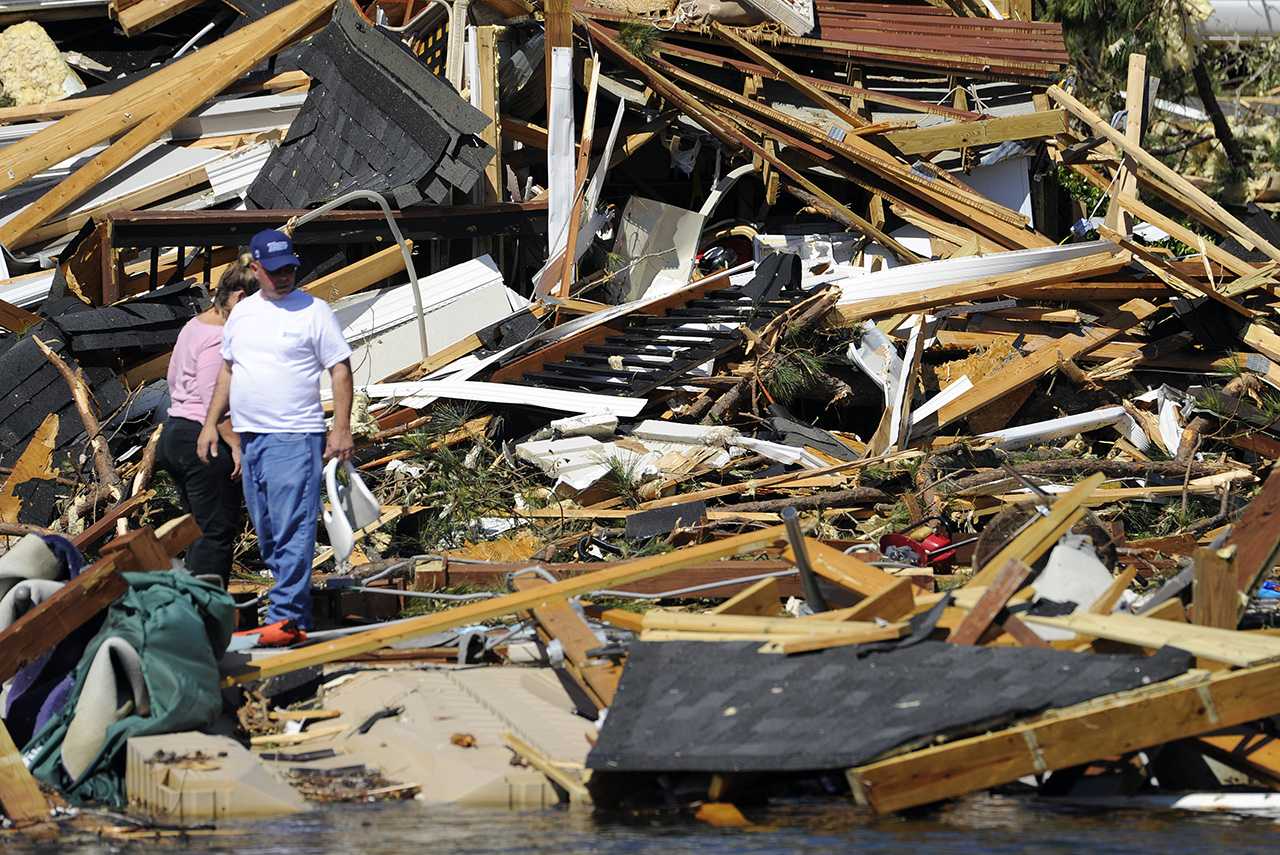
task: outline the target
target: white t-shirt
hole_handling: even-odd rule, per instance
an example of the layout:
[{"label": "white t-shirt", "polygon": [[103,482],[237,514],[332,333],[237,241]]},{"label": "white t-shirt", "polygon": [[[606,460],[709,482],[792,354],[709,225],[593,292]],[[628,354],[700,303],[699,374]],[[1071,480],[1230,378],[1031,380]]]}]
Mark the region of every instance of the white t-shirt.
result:
[{"label": "white t-shirt", "polygon": [[223,332],[222,357],[232,364],[230,407],[233,429],[238,433],[320,433],[326,429],[318,382],[323,371],[350,357],[352,352],[331,309],[325,302],[301,291],[293,291],[278,301],[269,300],[260,292],[241,300],[230,314]]}]

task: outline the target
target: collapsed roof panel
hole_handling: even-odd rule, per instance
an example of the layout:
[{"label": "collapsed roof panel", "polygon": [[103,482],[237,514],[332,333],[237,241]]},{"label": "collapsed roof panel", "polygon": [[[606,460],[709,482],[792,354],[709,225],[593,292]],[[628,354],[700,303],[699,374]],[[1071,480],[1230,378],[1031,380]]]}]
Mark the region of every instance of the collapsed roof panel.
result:
[{"label": "collapsed roof panel", "polygon": [[468,193],[494,151],[475,136],[489,123],[484,114],[467,104],[448,84],[436,77],[397,41],[375,28],[351,3],[338,3],[331,23],[315,38],[300,64],[313,80],[310,92],[284,141],[270,159],[249,191],[249,202],[257,208],[295,208],[313,206],[353,190],[371,190],[391,194],[397,207],[447,203],[453,192]]}]

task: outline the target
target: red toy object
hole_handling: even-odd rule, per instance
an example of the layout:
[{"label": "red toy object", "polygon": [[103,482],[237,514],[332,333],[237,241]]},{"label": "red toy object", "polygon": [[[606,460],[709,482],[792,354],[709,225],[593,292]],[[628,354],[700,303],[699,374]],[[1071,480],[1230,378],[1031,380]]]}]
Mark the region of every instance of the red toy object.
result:
[{"label": "red toy object", "polygon": [[901,561],[919,566],[941,566],[949,563],[955,557],[957,544],[953,544],[952,536],[943,529],[933,529],[925,523],[907,531],[887,534],[881,537],[879,545],[881,554],[890,560]]}]

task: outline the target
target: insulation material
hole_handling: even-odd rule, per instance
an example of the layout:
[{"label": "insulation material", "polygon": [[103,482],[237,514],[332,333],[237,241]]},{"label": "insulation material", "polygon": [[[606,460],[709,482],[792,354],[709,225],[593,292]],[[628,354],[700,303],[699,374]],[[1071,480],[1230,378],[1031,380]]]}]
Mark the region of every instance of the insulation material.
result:
[{"label": "insulation material", "polygon": [[56,100],[84,91],[85,85],[63,59],[56,45],[41,26],[32,20],[6,28],[0,35],[0,92],[15,105],[22,106]]}]

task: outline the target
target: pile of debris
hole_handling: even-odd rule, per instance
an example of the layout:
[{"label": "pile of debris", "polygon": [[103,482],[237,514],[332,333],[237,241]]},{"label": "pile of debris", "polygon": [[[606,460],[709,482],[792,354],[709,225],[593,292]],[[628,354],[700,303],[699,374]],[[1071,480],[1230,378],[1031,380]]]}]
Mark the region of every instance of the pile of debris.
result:
[{"label": "pile of debris", "polygon": [[[718,821],[771,795],[834,794],[884,814],[998,787],[1124,805],[1154,794],[1192,808],[1276,810],[1280,773],[1268,722],[1280,712],[1276,566],[1280,553],[1280,334],[1276,321],[1280,228],[1261,208],[1226,207],[1142,144],[1154,95],[1142,55],[1131,56],[1126,113],[1107,119],[1060,85],[1069,61],[1059,24],[1031,20],[1030,3],[753,0],[739,4],[294,0],[288,3],[78,0],[58,5],[100,25],[44,19],[44,3],[0,2],[0,17],[28,20],[0,34],[0,237],[0,537],[0,680],[8,681],[0,730],[0,805],[9,822],[38,834],[95,823],[65,805],[105,804],[171,823],[299,811],[316,802],[412,798],[437,803],[712,809]],[[184,572],[180,555],[201,533],[156,465],[168,361],[177,335],[256,231],[283,227],[298,245],[302,290],[330,303],[355,354],[359,472],[377,500],[362,516],[332,495],[330,538],[314,554],[315,633],[288,651],[261,652],[231,631],[258,625],[267,589],[251,529],[240,539],[230,591]]]}]

